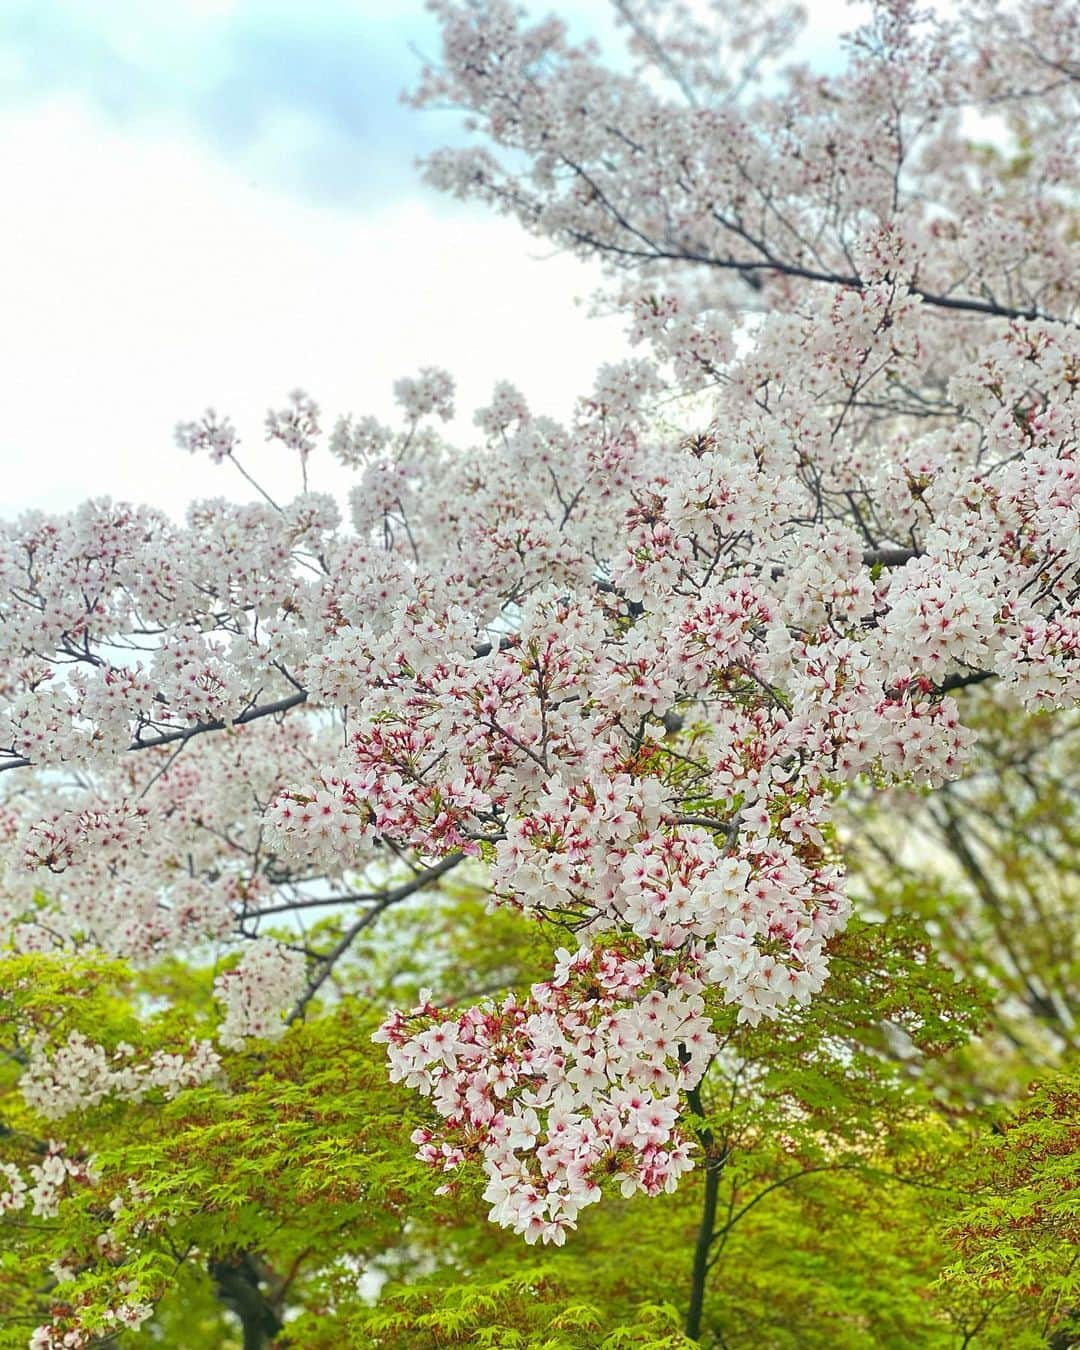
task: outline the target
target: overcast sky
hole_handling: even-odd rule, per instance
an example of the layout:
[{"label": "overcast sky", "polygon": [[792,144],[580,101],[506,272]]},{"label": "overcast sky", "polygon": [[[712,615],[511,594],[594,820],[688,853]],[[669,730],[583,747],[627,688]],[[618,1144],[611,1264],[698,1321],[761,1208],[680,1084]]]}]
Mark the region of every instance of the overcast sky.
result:
[{"label": "overcast sky", "polygon": [[[247,447],[247,460],[271,485],[286,491],[286,460],[262,444],[261,417],[299,384],[321,403],[328,426],[341,411],[391,416],[391,383],[425,365],[445,365],[458,380],[462,428],[499,377],[518,383],[536,409],[564,415],[600,364],[624,352],[618,323],[586,318],[583,304],[598,274],[580,261],[555,256],[511,222],[442,198],[420,184],[413,160],[456,134],[455,117],[403,107],[398,95],[417,78],[421,54],[437,54],[437,33],[420,0],[19,0],[0,4],[0,176],[7,196],[0,231],[0,515],[32,507],[63,510],[94,494],[144,501],[180,514],[193,495],[249,496],[241,481],[174,448],[173,425],[213,405],[233,418]],[[828,63],[852,17],[838,5],[814,4],[811,54]],[[607,0],[549,4],[573,23],[577,35],[612,36]],[[315,463],[312,486],[338,486],[340,478]]]}]

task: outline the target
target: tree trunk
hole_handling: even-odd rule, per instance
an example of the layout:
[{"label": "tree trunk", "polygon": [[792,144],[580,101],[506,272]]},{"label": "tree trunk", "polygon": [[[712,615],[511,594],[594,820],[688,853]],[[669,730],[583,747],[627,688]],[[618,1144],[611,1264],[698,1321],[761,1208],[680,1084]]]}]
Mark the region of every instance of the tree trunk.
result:
[{"label": "tree trunk", "polygon": [[[715,1145],[711,1131],[702,1130],[701,1141],[705,1156],[705,1181],[702,1211],[694,1251],[689,1302],[685,1327],[686,1336],[696,1341],[700,1336],[704,1305],[705,1288],[708,1271],[709,1251],[714,1234],[720,1182],[727,1154],[714,1152]],[[701,1117],[705,1114],[697,1087],[687,1093],[687,1101],[694,1113]]]},{"label": "tree trunk", "polygon": [[215,1282],[217,1293],[223,1304],[239,1317],[243,1335],[243,1350],[266,1350],[281,1328],[281,1322],[261,1291],[258,1273],[249,1253],[242,1253],[233,1259],[212,1262],[208,1270]]}]

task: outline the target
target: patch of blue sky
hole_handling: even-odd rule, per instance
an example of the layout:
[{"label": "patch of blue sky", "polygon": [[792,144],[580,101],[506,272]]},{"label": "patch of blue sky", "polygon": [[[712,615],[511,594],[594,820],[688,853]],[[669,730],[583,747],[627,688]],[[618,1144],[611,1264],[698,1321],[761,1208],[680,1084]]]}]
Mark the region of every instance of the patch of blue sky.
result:
[{"label": "patch of blue sky", "polygon": [[[424,59],[438,57],[439,28],[420,0],[395,0],[378,6],[365,0],[328,0],[300,5],[264,0],[191,0],[187,3],[146,4],[144,0],[53,0],[10,0],[0,24],[0,106],[27,103],[57,95],[78,95],[127,133],[187,133],[261,187],[299,196],[310,204],[367,207],[421,192],[415,158],[462,137],[459,115],[449,110],[415,111],[401,102],[400,94],[416,82]],[[605,0],[580,0],[566,8],[576,36],[612,34],[611,11]]]}]

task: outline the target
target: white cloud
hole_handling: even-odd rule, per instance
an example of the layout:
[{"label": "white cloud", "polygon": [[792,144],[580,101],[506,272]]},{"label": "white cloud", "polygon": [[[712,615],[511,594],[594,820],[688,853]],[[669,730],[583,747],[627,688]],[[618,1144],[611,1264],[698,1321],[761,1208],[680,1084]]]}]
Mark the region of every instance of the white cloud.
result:
[{"label": "white cloud", "polygon": [[573,299],[592,290],[599,273],[571,258],[539,258],[543,248],[508,220],[432,206],[418,196],[360,216],[265,194],[185,140],[149,139],[111,128],[81,103],[57,101],[9,118],[0,152],[1,181],[14,186],[0,232],[7,274],[0,356],[8,391],[0,431],[0,513],[30,506],[64,510],[92,493],[128,497],[179,510],[193,494],[248,495],[225,474],[189,458],[172,446],[172,426],[211,404],[231,415],[269,482],[287,493],[282,460],[262,443],[262,414],[300,384],[322,404],[328,422],[341,411],[391,416],[391,382],[425,364],[446,365],[458,379],[463,413],[485,401],[496,378],[518,382],[537,408],[562,414],[590,384],[597,365],[623,350],[617,323],[587,319]]},{"label": "white cloud", "polygon": [[[49,96],[36,76],[6,111],[0,167],[8,198],[0,226],[4,402],[0,433],[0,514],[32,506],[64,510],[92,493],[128,497],[180,510],[194,494],[248,495],[243,484],[173,448],[172,426],[212,404],[233,417],[269,487],[288,493],[284,462],[262,444],[262,413],[300,384],[321,403],[328,425],[341,411],[392,417],[391,382],[425,364],[446,365],[459,380],[460,435],[471,435],[467,416],[500,377],[517,382],[538,409],[564,415],[601,363],[625,351],[616,321],[589,320],[573,300],[592,291],[600,273],[568,257],[540,258],[547,246],[525,236],[514,222],[454,207],[402,177],[412,132],[389,116],[391,76],[337,107],[344,86],[334,85],[333,118],[309,102],[314,46],[296,58],[310,63],[296,99],[275,101],[267,81],[277,56],[237,85],[258,125],[239,146],[210,148],[212,123],[185,113],[183,100],[155,102],[146,91],[167,86],[187,98],[222,76],[221,22],[258,16],[262,33],[275,15],[295,25],[297,10],[283,0],[191,0],[151,12],[135,0],[103,0],[90,19],[77,0],[61,0],[51,18],[74,44],[55,46],[61,87],[83,93]],[[390,23],[377,0],[321,1],[303,14],[313,42],[346,11],[371,29],[377,69],[397,65],[409,26],[425,21],[420,0],[401,0]],[[834,59],[837,32],[857,22],[860,10],[816,1],[807,36],[790,55]],[[566,4],[577,32],[612,33],[607,0]],[[105,89],[73,78],[97,48],[120,56],[131,86],[107,60]],[[359,164],[369,171],[363,192],[310,199],[313,187],[355,177]],[[315,485],[340,484],[340,476],[315,467]],[[351,124],[359,106],[371,112],[364,127]],[[0,45],[0,65],[15,58],[16,47]],[[53,50],[38,34],[36,54]]]}]

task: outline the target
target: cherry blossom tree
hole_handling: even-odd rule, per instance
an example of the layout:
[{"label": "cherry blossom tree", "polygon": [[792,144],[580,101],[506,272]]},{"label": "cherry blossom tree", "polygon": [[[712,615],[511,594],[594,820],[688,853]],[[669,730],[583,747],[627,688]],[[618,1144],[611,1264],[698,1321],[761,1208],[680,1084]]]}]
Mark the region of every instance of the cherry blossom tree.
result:
[{"label": "cherry blossom tree", "polygon": [[[532,233],[608,265],[611,284],[597,302],[625,314],[639,357],[603,369],[566,426],[533,411],[519,390],[497,383],[471,446],[448,445],[437,428],[454,413],[451,376],[431,368],[398,383],[399,426],[345,414],[325,430],[320,408],[301,390],[266,418],[265,435],[297,460],[299,495],[279,503],[258,486],[258,467],[229,421],[212,411],[177,428],[180,447],[244,472],[259,494],[250,505],[197,501],[180,526],[161,513],[100,498],[61,518],[32,513],[2,529],[1,922],[12,953],[104,954],[140,964],[217,948],[237,954],[217,978],[217,1035],[109,1056],[86,1036],[27,1042],[23,1092],[57,1119],[86,1102],[214,1081],[222,1049],[277,1038],[334,990],[340,961],[389,908],[457,873],[553,934],[550,976],[501,1001],[448,1007],[436,988],[383,1022],[389,1074],[431,1100],[415,1145],[446,1188],[478,1175],[493,1219],[531,1242],[563,1243],[581,1211],[607,1193],[667,1192],[700,1161],[712,1185],[723,1163],[693,1122],[706,1069],[725,1053],[714,1022],[725,1005],[751,1027],[814,1000],[850,912],[833,808],[852,788],[941,784],[963,776],[976,739],[963,720],[963,688],[986,681],[1015,709],[1070,708],[1080,693],[1080,335],[1077,331],[1076,114],[1080,13],[1074,5],[981,0],[949,20],[901,0],[877,3],[835,76],[783,65],[799,16],[787,7],[618,0],[630,57],[611,67],[554,19],[533,24],[504,0],[433,0],[444,42],[414,101],[461,106],[483,143],[431,157],[430,181],[514,215]],[[57,1151],[0,1195],[0,1210],[24,1206],[85,1166]],[[316,487],[321,450],[356,474],[346,508]],[[330,946],[306,934],[305,915],[346,914]]]}]

